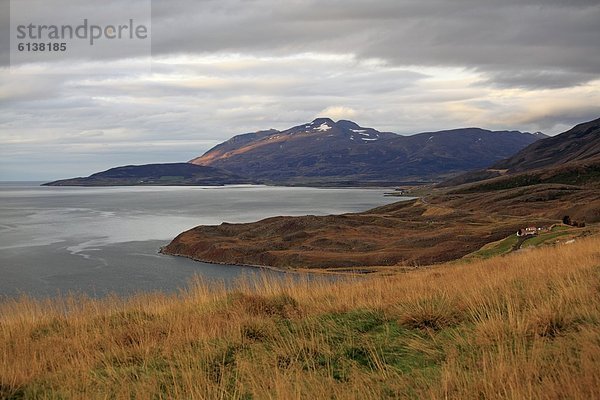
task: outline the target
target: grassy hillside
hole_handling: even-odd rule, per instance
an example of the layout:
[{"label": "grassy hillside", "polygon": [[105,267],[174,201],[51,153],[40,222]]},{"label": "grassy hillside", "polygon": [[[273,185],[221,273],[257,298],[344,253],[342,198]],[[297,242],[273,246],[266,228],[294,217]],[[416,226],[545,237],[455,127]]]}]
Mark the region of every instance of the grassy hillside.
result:
[{"label": "grassy hillside", "polygon": [[[586,164],[582,163],[574,163],[559,167],[554,168],[498,177],[467,185],[453,191],[457,193],[472,193],[501,190],[545,184],[584,185],[593,185],[597,186],[600,181],[600,162]],[[447,183],[439,186],[447,185]]]},{"label": "grassy hillside", "polygon": [[0,398],[98,399],[102,398],[293,399],[439,398],[464,399],[593,399],[600,389],[600,237],[588,237],[567,245],[525,251],[504,256],[386,276],[375,276],[335,282],[276,282],[265,280],[254,290],[242,283],[234,290],[214,289],[199,281],[177,296],[143,295],[127,300],[112,298],[100,301],[74,297],[40,303],[26,298],[0,303]]}]

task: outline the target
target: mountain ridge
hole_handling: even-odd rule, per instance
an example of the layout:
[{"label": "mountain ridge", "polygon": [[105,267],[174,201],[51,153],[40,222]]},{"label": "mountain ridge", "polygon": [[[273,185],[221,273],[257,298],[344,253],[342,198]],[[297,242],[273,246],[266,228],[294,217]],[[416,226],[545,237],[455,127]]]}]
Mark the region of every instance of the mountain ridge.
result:
[{"label": "mountain ridge", "polygon": [[192,164],[218,167],[234,173],[277,184],[293,184],[307,182],[336,182],[342,180],[359,183],[417,181],[435,181],[449,175],[487,166],[512,154],[541,138],[539,135],[514,131],[491,131],[479,128],[463,128],[434,132],[426,132],[405,136],[361,126],[350,120],[340,120],[336,122],[329,118],[318,118],[310,122],[281,131],[277,130],[260,131],[235,136],[205,152],[202,156],[190,160]]},{"label": "mountain ridge", "polygon": [[[540,139],[541,135],[512,131],[492,131],[479,128],[463,128],[405,136],[361,126],[351,120],[334,120],[324,117],[282,131],[272,129],[236,135],[186,163],[154,164],[117,167],[85,177],[65,179],[47,183],[48,186],[191,185],[220,185],[242,183],[255,183],[298,186],[394,186],[406,184],[434,183],[465,172],[488,166],[509,156]],[[192,166],[206,168],[201,170]]]}]

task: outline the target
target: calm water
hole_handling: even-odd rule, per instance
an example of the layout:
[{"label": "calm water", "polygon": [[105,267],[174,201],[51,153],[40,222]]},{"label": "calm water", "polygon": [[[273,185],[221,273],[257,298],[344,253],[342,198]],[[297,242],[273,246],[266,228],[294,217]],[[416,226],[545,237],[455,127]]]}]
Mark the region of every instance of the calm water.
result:
[{"label": "calm water", "polygon": [[222,281],[227,284],[245,275],[257,273],[255,269],[235,266],[214,265],[158,254],[157,250],[181,232],[201,224],[219,224],[223,222],[249,222],[276,215],[316,215],[360,211],[399,200],[383,196],[385,190],[367,189],[325,189],[246,186],[218,187],[145,187],[82,188],[41,187],[34,183],[0,183],[0,296],[15,296],[22,293],[37,297],[45,297],[72,291],[86,293],[93,296],[102,296],[112,292],[125,296],[140,291],[174,291],[185,286],[191,277],[197,274],[208,280]]}]

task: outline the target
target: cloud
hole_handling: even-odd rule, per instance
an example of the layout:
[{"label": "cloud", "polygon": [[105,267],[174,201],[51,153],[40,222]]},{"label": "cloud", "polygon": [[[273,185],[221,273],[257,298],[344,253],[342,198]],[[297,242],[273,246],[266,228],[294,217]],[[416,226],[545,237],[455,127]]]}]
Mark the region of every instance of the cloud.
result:
[{"label": "cloud", "polygon": [[[0,35],[0,84],[0,179],[40,176],[47,179],[86,174],[120,164],[188,160],[235,134],[270,128],[285,129],[319,116],[354,120],[362,125],[405,134],[466,126],[478,126],[491,129],[517,129],[557,134],[573,124],[598,117],[600,111],[599,2],[583,0],[379,0],[375,2],[360,0],[177,0],[152,2],[152,59],[137,48],[126,54],[102,54],[103,60],[67,58],[45,63],[19,64],[8,70],[5,55],[8,35]],[[122,1],[108,0],[89,10],[102,22],[126,14]],[[59,16],[64,7],[52,7],[45,11],[49,19]],[[6,14],[0,13],[0,32],[7,29]],[[8,2],[0,0],[0,12]],[[128,8],[145,2],[136,0]]]},{"label": "cloud", "polygon": [[[55,0],[64,6],[41,9],[48,21],[60,21],[81,12],[98,22],[115,21],[125,13],[144,14],[149,3],[152,7],[152,55],[157,56],[180,54],[245,54],[283,56],[309,52],[321,54],[355,55],[359,60],[379,59],[396,66],[424,66],[469,67],[485,75],[490,82],[506,87],[561,87],[588,82],[600,74],[600,58],[598,52],[600,5],[597,0],[511,0],[507,1],[485,0],[379,0],[375,2],[362,0],[295,0],[283,2],[276,0],[173,0],[168,2],[141,0],[130,1],[125,11],[122,1],[107,0],[99,7],[82,6],[72,0]],[[129,53],[110,54],[110,48],[102,55],[115,57],[147,55],[144,48],[128,49]]]},{"label": "cloud", "polygon": [[[588,82],[600,73],[598,50],[600,4],[596,1],[553,1],[531,0],[522,1],[466,0],[447,1],[437,0],[381,0],[374,2],[347,0],[281,2],[268,0],[245,1],[227,0],[223,1],[195,3],[184,1],[154,3],[153,37],[153,53],[160,54],[179,52],[198,53],[230,52],[284,54],[309,51],[344,54],[351,53],[362,59],[378,58],[395,65],[466,66],[488,75],[488,79],[502,86],[527,85],[527,79],[514,80],[513,72],[525,78],[542,71],[534,82],[533,87],[554,87]],[[182,36],[196,40],[181,40]],[[558,78],[567,79],[557,84]]]},{"label": "cloud", "polygon": [[321,111],[315,118],[320,117],[328,117],[334,120],[341,120],[343,119],[350,120],[356,117],[358,114],[356,110],[350,107],[340,106],[330,106]]},{"label": "cloud", "polygon": [[596,79],[599,75],[591,73],[581,73],[563,70],[522,70],[520,71],[505,71],[493,72],[488,75],[489,77],[481,84],[490,84],[498,87],[509,88],[541,89],[546,88],[550,89],[565,88],[581,85]]}]

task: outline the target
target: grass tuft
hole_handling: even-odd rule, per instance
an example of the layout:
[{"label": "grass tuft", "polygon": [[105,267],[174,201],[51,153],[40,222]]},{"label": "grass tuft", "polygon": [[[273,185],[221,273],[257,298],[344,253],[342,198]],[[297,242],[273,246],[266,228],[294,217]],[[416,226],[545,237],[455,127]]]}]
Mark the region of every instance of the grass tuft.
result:
[{"label": "grass tuft", "polygon": [[457,325],[461,321],[462,315],[456,303],[444,295],[434,297],[425,299],[420,299],[413,303],[406,304],[404,313],[400,318],[400,324],[413,329],[429,330],[437,331]]},{"label": "grass tuft", "polygon": [[266,316],[284,318],[289,318],[298,315],[300,311],[297,300],[286,294],[280,294],[273,296],[264,296],[256,294],[249,294],[237,292],[230,295],[230,301],[234,309],[241,309],[250,315],[259,316]]}]

